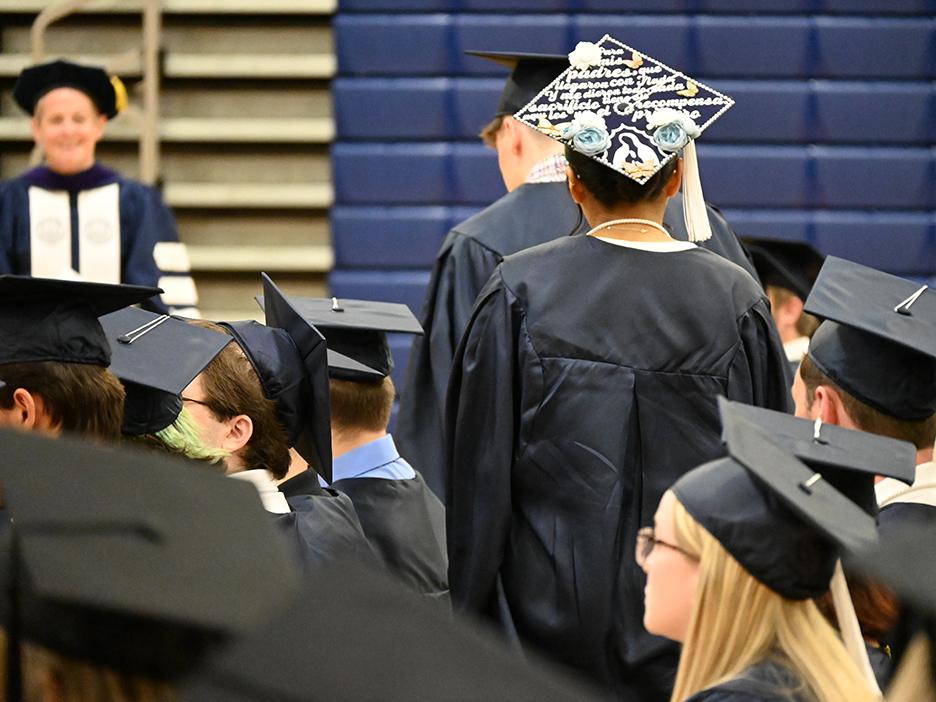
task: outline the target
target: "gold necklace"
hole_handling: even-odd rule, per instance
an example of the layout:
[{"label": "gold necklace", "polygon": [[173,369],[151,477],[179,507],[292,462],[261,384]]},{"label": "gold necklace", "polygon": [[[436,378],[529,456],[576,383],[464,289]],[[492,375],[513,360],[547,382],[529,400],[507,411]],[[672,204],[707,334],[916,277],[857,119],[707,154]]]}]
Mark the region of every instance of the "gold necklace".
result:
[{"label": "gold necklace", "polygon": [[[606,229],[611,229],[617,225],[626,224],[632,224],[643,225],[657,229],[665,235],[668,240],[672,238],[668,231],[660,224],[651,220],[632,218],[625,218],[607,221],[591,229],[587,234],[589,236],[595,236],[597,232]],[[647,229],[641,229],[639,233],[642,234],[646,233]]]}]

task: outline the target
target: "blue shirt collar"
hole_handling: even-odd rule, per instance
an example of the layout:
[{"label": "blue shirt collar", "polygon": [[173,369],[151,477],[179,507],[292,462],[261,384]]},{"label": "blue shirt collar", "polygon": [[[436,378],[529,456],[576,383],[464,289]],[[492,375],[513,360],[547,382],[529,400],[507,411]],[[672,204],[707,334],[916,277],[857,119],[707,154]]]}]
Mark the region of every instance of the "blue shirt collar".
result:
[{"label": "blue shirt collar", "polygon": [[391,479],[412,479],[415,475],[413,470],[400,456],[390,434],[358,447],[333,460],[332,472],[333,482],[350,478],[373,477]]}]

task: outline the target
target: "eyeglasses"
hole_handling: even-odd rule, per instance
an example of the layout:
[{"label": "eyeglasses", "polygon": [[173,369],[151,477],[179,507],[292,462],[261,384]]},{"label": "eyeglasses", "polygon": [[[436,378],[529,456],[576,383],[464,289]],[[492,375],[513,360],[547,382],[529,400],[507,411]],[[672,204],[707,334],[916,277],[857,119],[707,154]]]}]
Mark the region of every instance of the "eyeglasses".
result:
[{"label": "eyeglasses", "polygon": [[182,396],[181,395],[182,402],[189,402],[202,405],[208,407],[210,407],[209,403],[199,400]]},{"label": "eyeglasses", "polygon": [[675,550],[693,560],[698,560],[695,556],[676,545],[660,540],[655,537],[655,531],[654,527],[644,527],[638,531],[636,539],[635,559],[638,565],[642,568],[655,547],[660,546]]}]

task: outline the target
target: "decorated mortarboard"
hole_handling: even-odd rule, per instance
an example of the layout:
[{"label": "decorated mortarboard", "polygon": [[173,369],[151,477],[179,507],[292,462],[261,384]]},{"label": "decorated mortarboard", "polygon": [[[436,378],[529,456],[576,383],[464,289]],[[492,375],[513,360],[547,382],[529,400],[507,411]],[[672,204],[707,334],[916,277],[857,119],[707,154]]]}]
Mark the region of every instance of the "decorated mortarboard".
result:
[{"label": "decorated mortarboard", "polygon": [[824,256],[808,243],[766,239],[745,238],[744,242],[760,278],[764,285],[773,285],[788,289],[803,301],[807,298],[823,264]]},{"label": "decorated mortarboard", "polygon": [[511,69],[511,72],[507,79],[497,107],[496,115],[510,115],[519,110],[531,100],[569,66],[568,58],[564,55],[523,53],[519,52],[497,52],[468,50],[465,54],[496,62]]},{"label": "decorated mortarboard", "polygon": [[254,635],[236,643],[212,661],[180,690],[181,702],[319,702],[335,700],[380,700],[385,702],[425,700],[487,700],[491,702],[564,701],[605,699],[532,653],[521,657],[474,623],[432,606],[394,581],[385,573],[347,561],[329,564],[308,575],[307,588]]},{"label": "decorated mortarboard", "polygon": [[694,141],[734,103],[732,99],[620,42],[607,34],[598,43],[580,42],[568,57],[570,66],[513,116],[556,140],[641,184],[645,183],[667,163],[681,154],[684,159],[683,190],[686,225],[690,241],[703,241],[712,237],[699,177]]},{"label": "decorated mortarboard", "polygon": [[92,101],[100,112],[110,118],[114,117],[127,105],[127,95],[125,85],[115,76],[109,76],[103,68],[78,64],[62,60],[57,60],[23,69],[13,89],[13,96],[17,104],[30,115],[34,114],[36,105],[41,98],[52,90],[65,87],[76,89],[86,94]]},{"label": "decorated mortarboard", "polygon": [[0,335],[3,339],[0,349],[0,364],[49,361],[107,366],[110,362],[110,347],[98,320],[100,316],[133,304],[143,302],[163,291],[159,288],[84,282],[10,275],[0,275]]},{"label": "decorated mortarboard", "polygon": [[799,418],[780,412],[729,401],[720,396],[719,405],[723,413],[729,411],[756,427],[781,449],[791,454],[815,471],[842,493],[871,515],[876,515],[878,510],[874,487],[875,476],[891,477],[908,484],[914,481],[916,461],[916,449],[911,443],[866,432]]},{"label": "decorated mortarboard", "polygon": [[277,603],[292,598],[299,580],[289,552],[251,486],[147,452],[110,448],[67,439],[51,440],[31,433],[7,432],[1,438],[4,459],[0,464],[0,482],[12,520],[12,539],[5,544],[2,624],[16,644],[24,639],[66,656],[124,672],[172,681],[197,668],[211,650],[263,622]]},{"label": "decorated mortarboard", "polygon": [[828,256],[804,307],[805,311],[824,320],[810,341],[808,355],[815,366],[844,390],[862,402],[887,415],[904,420],[922,420],[936,412],[936,293],[926,286],[833,256]]},{"label": "decorated mortarboard", "polygon": [[393,368],[393,360],[386,334],[391,333],[423,334],[422,326],[405,304],[334,298],[289,297],[290,304],[306,322],[315,325],[325,337],[329,349],[364,366],[365,370],[349,367],[343,362],[334,362],[329,357],[329,372],[332,378],[361,382],[379,380],[389,375]]},{"label": "decorated mortarboard", "polygon": [[867,547],[878,539],[875,520],[836,489],[821,475],[775,444],[754,425],[746,421],[729,404],[722,404],[721,411],[729,457],[704,464],[685,475],[671,488],[687,511],[755,578],[785,598],[806,599],[817,597],[828,590],[840,551],[853,552]]},{"label": "decorated mortarboard", "polygon": [[230,336],[191,324],[183,320],[130,307],[101,317],[100,321],[111,347],[111,370],[124,384],[126,392],[122,430],[125,434],[140,435],[158,432],[174,422],[182,409],[181,393],[231,341]]}]

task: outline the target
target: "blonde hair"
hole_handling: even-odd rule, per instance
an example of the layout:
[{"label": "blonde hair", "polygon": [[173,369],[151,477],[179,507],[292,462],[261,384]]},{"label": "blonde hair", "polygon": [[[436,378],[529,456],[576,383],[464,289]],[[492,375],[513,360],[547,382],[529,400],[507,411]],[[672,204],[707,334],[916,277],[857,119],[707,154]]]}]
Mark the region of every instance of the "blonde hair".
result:
[{"label": "blonde hair", "polygon": [[154,433],[130,437],[131,442],[157,449],[172,454],[178,455],[191,460],[203,462],[224,469],[224,460],[230,456],[230,452],[223,449],[210,447],[201,438],[198,425],[184,407],[173,423],[161,430]]},{"label": "blonde hair", "polygon": [[910,643],[906,651],[887,691],[887,702],[936,702],[936,689],[934,685],[931,661],[931,644],[924,634],[917,634]]},{"label": "blonde hair", "polygon": [[797,601],[785,599],[753,577],[694,519],[677,499],[674,503],[674,528],[678,545],[700,561],[699,579],[694,598],[692,616],[682,650],[671,702],[681,701],[703,690],[738,676],[746,669],[769,657],[776,656],[802,681],[802,687],[787,691],[813,697],[818,702],[845,700],[852,702],[870,702],[881,699],[872,692],[849,656],[837,633],[824,618],[812,600]]}]

